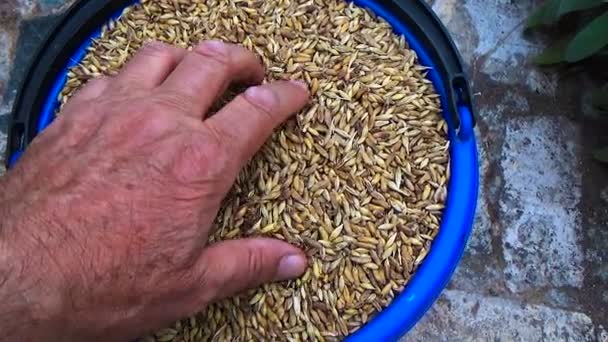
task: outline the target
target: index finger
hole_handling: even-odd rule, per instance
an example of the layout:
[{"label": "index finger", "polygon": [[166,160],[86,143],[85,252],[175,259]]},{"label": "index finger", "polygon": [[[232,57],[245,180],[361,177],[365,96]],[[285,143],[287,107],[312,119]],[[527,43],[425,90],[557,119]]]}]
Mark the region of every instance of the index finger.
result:
[{"label": "index finger", "polygon": [[230,151],[239,157],[242,162],[241,166],[255,154],[272,133],[275,128],[293,114],[303,108],[309,100],[309,91],[304,83],[297,81],[278,81],[273,83],[252,87],[248,89],[229,103],[213,116],[204,121],[204,125],[216,135],[222,137],[221,141],[226,142]]},{"label": "index finger", "polygon": [[215,41],[207,41],[195,47],[184,57],[180,63],[164,81],[160,87],[162,93],[177,94],[192,105],[191,115],[198,118],[204,118],[212,105],[227,89],[231,83],[244,83],[248,85],[260,83],[264,77],[264,68],[256,55],[242,46]]}]

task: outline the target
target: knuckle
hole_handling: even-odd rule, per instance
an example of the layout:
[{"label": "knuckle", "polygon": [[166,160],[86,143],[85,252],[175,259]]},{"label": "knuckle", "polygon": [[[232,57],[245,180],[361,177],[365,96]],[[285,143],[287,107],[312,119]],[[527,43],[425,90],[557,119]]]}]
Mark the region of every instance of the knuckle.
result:
[{"label": "knuckle", "polygon": [[193,272],[194,276],[193,277],[193,284],[198,287],[203,288],[213,289],[215,287],[212,281],[213,281],[214,277],[213,278],[213,273],[209,264],[207,263],[199,263],[197,272]]},{"label": "knuckle", "polygon": [[86,116],[85,114],[89,112],[88,107],[89,109],[92,104],[85,100],[83,101],[79,101],[75,98],[67,102],[61,110],[61,115],[57,118],[67,118],[72,121],[82,120],[82,118]]},{"label": "knuckle", "polygon": [[86,120],[84,115],[68,115],[60,117],[58,121],[59,126],[62,131],[62,135],[61,140],[65,143],[66,147],[74,147],[80,145],[86,138],[91,136],[98,124],[95,120]]},{"label": "knuckle", "polygon": [[221,49],[214,49],[208,48],[206,44],[201,44],[191,51],[205,59],[205,65],[209,67],[210,70],[215,70],[219,72],[225,72],[230,71],[232,63],[231,62],[231,57],[228,51]]},{"label": "knuckle", "polygon": [[100,87],[102,88],[107,86],[109,81],[110,77],[101,77],[99,78],[95,78],[88,81],[87,82],[85,86],[86,87]]},{"label": "knuckle", "polygon": [[[76,92],[76,96],[80,96],[85,92],[89,93],[94,93],[97,97],[100,96],[103,91],[108,87],[109,83],[108,77],[103,77],[99,78],[95,78],[87,81],[83,88]],[[92,97],[94,96],[89,96]]]},{"label": "knuckle", "polygon": [[[270,90],[259,87],[255,87],[256,89],[252,88],[239,96],[241,99],[249,107],[257,114],[264,119],[274,121],[274,114],[273,114],[277,99],[276,98],[276,94]],[[252,90],[254,90],[256,94],[260,92],[265,92],[262,96],[252,96]]]},{"label": "knuckle", "polygon": [[148,134],[158,135],[162,132],[166,131],[170,127],[172,126],[170,120],[165,112],[156,110],[151,113],[142,113],[141,116],[133,116],[131,122],[135,125],[139,126]]},{"label": "knuckle", "polygon": [[179,113],[183,113],[188,114],[192,112],[193,108],[194,99],[187,95],[179,92],[173,91],[164,91],[163,93],[155,95],[153,101],[158,107],[171,111],[175,111]]},{"label": "knuckle", "polygon": [[208,168],[214,158],[213,151],[192,134],[188,134],[181,145],[175,156],[172,169],[173,176],[179,184],[187,184],[196,183],[200,179],[209,179]]},{"label": "knuckle", "polygon": [[120,73],[114,76],[108,77],[108,86],[106,87],[104,96],[97,98],[102,99],[106,102],[111,101],[115,102],[117,101],[121,101],[127,98],[135,98],[139,97],[142,93],[143,89],[134,88],[131,82],[133,80],[125,77],[124,73]]},{"label": "knuckle", "polygon": [[247,258],[248,270],[249,274],[256,278],[263,274],[264,268],[264,258],[263,254],[259,249],[253,248],[248,248],[247,251]]},{"label": "knuckle", "polygon": [[155,41],[151,42],[145,44],[143,48],[140,51],[141,54],[145,56],[153,57],[161,59],[169,60],[173,60],[176,58],[174,52],[175,48],[169,45],[162,42]]},{"label": "knuckle", "polygon": [[231,152],[229,143],[225,138],[220,138],[208,130],[195,130],[197,131],[185,133],[184,138],[180,144],[182,146],[177,154],[173,163],[174,167],[173,172],[175,177],[179,183],[187,183],[194,186],[198,185],[205,186],[209,184],[214,184],[214,189],[220,193],[227,191],[232,185],[234,178],[238,172],[237,160]]},{"label": "knuckle", "polygon": [[74,102],[68,102],[62,111],[60,116],[58,117],[57,121],[62,122],[64,126],[71,128],[87,127],[95,124],[103,120],[103,114],[102,112],[104,107],[103,103],[96,104],[91,101],[78,101]]},{"label": "knuckle", "polygon": [[134,141],[148,141],[159,137],[175,126],[172,118],[166,110],[153,104],[140,101],[135,101],[131,103],[118,102],[114,105],[120,109],[120,113],[111,113],[108,116],[107,129],[114,135],[121,137],[126,134],[130,134],[130,139]]},{"label": "knuckle", "polygon": [[233,141],[235,140],[230,134],[220,127],[209,121],[205,122],[206,126],[205,128],[207,133],[205,139],[210,146],[211,149],[216,153],[218,157],[227,156],[231,155],[233,150]]}]

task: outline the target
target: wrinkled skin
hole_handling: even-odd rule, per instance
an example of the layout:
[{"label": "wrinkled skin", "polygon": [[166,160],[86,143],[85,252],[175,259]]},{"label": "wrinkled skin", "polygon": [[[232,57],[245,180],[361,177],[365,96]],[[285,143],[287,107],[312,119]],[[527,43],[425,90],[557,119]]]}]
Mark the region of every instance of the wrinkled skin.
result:
[{"label": "wrinkled skin", "polygon": [[[211,226],[220,205],[240,170],[280,123],[304,106],[309,94],[302,83],[283,81],[258,86],[265,73],[258,59],[243,47],[212,41],[203,43],[190,52],[158,43],[147,44],[117,76],[89,82],[66,106],[59,118],[37,138],[19,162],[0,182],[0,340],[129,340],[199,311],[212,302],[266,282],[290,279],[301,275],[306,267],[306,258],[300,250],[284,242],[268,239],[236,240],[207,244]],[[252,86],[213,116],[207,118],[205,113],[230,84],[236,82]]]}]

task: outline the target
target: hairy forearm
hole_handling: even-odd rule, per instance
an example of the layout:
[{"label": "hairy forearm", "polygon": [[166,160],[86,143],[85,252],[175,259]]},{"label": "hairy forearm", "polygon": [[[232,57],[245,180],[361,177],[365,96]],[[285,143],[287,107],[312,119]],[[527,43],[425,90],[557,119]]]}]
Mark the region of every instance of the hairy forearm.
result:
[{"label": "hairy forearm", "polygon": [[[91,268],[83,269],[82,263],[82,248],[76,249],[69,239],[74,236],[65,229],[76,225],[66,220],[57,223],[61,218],[56,217],[53,210],[46,207],[46,199],[41,199],[35,194],[31,196],[21,196],[18,202],[4,195],[7,190],[1,186],[3,178],[0,179],[0,341],[84,341],[93,340],[106,327],[101,324],[95,325],[94,314],[100,312],[90,310],[86,282],[82,280],[82,273],[97,274]],[[60,201],[60,196],[54,196],[53,203]]]},{"label": "hairy forearm", "polygon": [[7,205],[8,190],[6,186],[5,178],[3,176],[0,180],[0,278],[0,332],[0,340],[5,341],[14,340],[24,330],[31,315],[31,310],[27,304],[28,301],[23,291],[19,289],[19,279],[23,270],[22,261],[15,257],[13,249],[10,245],[9,237],[11,233],[10,221]]},{"label": "hairy forearm", "polygon": [[[53,300],[54,296],[49,295],[51,281],[45,280],[41,258],[34,255],[34,251],[27,242],[19,237],[26,230],[15,216],[6,200],[0,200],[0,213],[1,217],[0,230],[0,341],[30,341],[47,340],[54,338],[52,331],[47,328],[52,313],[48,310]],[[0,185],[0,191],[5,194],[5,189]]]},{"label": "hairy forearm", "polygon": [[26,335],[35,332],[36,321],[34,312],[36,306],[28,297],[28,292],[31,292],[32,286],[26,276],[21,258],[16,258],[9,248],[5,239],[0,238],[0,332],[0,341],[33,340],[33,336],[27,337]]}]

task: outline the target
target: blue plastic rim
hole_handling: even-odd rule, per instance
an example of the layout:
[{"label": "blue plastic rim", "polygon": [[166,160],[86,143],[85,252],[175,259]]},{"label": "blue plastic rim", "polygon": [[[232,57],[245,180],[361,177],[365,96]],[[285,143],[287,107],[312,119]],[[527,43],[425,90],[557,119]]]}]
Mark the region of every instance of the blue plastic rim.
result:
[{"label": "blue plastic rim", "polygon": [[[446,206],[443,213],[439,231],[428,254],[402,293],[395,298],[391,304],[355,333],[347,337],[348,342],[395,341],[409,331],[420,319],[438,297],[447,284],[461,258],[472,229],[477,199],[478,183],[478,161],[471,109],[462,104],[459,108],[461,121],[459,131],[455,130],[450,115],[445,84],[435,67],[435,63],[416,37],[410,32],[406,26],[376,0],[354,0],[355,4],[369,9],[389,23],[396,33],[404,36],[412,50],[416,51],[420,64],[429,67],[428,75],[440,97],[444,117],[448,124],[448,134],[450,142],[450,165],[451,177],[449,181]],[[75,52],[63,71],[56,79],[50,92],[47,97],[37,124],[37,133],[45,129],[53,120],[59,105],[58,97],[66,82],[68,69],[82,60],[93,38],[97,38],[100,33],[99,29]],[[14,155],[11,160],[15,160],[20,156]]]}]

